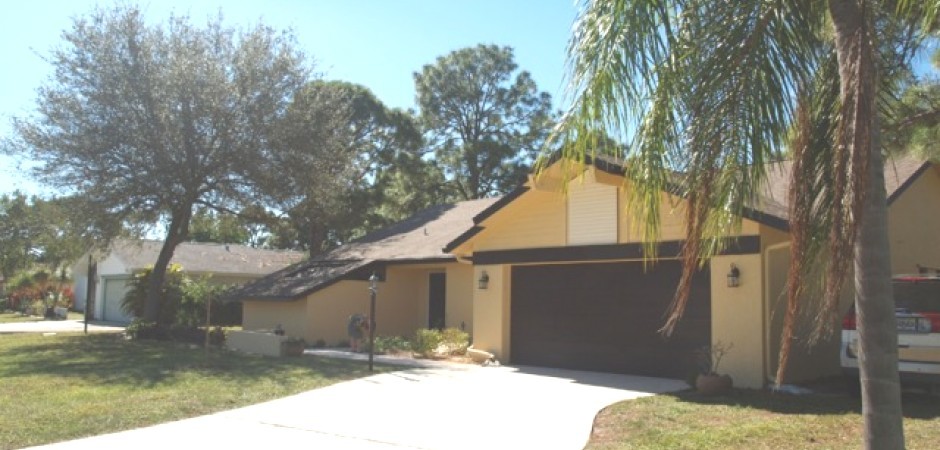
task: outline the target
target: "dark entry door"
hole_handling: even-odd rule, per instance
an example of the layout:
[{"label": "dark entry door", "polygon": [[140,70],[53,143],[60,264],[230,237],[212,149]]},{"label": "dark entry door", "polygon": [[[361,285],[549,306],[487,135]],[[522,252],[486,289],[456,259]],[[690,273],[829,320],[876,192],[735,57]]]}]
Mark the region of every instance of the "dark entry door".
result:
[{"label": "dark entry door", "polygon": [[434,273],[429,275],[429,301],[428,328],[437,329],[443,329],[445,326],[446,282],[446,275],[443,273]]},{"label": "dark entry door", "polygon": [[512,269],[511,306],[511,358],[514,363],[541,366],[678,378],[686,377],[695,367],[697,350],[710,342],[710,283],[707,269],[694,276],[688,307],[673,335],[667,339],[657,333],[664,321],[663,316],[674,294],[681,272],[679,261],[660,261],[645,270],[641,262],[556,265],[544,266],[517,266]]}]

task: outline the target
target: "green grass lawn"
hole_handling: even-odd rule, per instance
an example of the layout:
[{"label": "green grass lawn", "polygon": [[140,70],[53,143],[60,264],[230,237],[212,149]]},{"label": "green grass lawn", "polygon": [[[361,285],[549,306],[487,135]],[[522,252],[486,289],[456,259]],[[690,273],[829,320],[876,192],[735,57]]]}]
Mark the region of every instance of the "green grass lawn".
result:
[{"label": "green grass lawn", "polygon": [[168,342],[126,341],[118,334],[71,335],[44,336],[32,334],[0,335],[0,448],[18,448],[139,427],[243,406],[290,395],[368,374],[367,366],[361,362],[306,357],[296,358],[271,358],[214,350],[206,357],[202,349]]},{"label": "green grass lawn", "polygon": [[[736,390],[731,395],[709,398],[690,392],[656,396],[615,404],[601,412],[596,419],[590,442],[586,448],[592,450],[613,449],[861,449],[862,424],[860,400],[846,395],[828,394],[795,396],[758,391]],[[940,440],[940,398],[910,392],[904,395],[905,433],[908,449],[936,449]]]},{"label": "green grass lawn", "polygon": [[[0,323],[29,322],[42,321],[46,318],[39,316],[33,316],[29,315],[25,316],[17,312],[5,311],[7,312],[0,312]],[[83,320],[85,315],[81,312],[69,311],[67,318],[69,320]]]},{"label": "green grass lawn", "polygon": [[0,323],[32,322],[37,321],[41,321],[45,318],[37,316],[24,316],[17,312],[10,312],[8,311],[0,313]]}]

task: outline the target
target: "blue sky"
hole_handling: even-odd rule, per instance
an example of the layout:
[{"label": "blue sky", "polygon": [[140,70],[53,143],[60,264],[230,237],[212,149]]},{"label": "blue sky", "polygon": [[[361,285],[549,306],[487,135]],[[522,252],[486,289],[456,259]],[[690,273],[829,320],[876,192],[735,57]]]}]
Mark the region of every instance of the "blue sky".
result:
[{"label": "blue sky", "polygon": [[[556,107],[563,96],[565,49],[577,8],[574,0],[270,0],[263,1],[178,0],[154,0],[139,3],[151,21],[162,21],[172,13],[190,15],[196,24],[221,11],[228,25],[250,25],[259,21],[278,29],[293,28],[301,46],[316,62],[316,69],[328,79],[338,79],[366,85],[389,106],[407,108],[414,107],[414,88],[412,73],[450,51],[482,43],[513,46],[519,68],[530,71],[541,90],[552,93]],[[72,17],[89,12],[96,4],[113,5],[108,1],[76,0],[35,0],[5,4],[0,20],[0,61],[4,61],[4,70],[0,72],[0,136],[10,135],[10,117],[29,115],[34,106],[36,89],[52,74],[52,67],[41,58],[59,44],[61,31],[70,27]],[[28,163],[0,154],[0,194],[19,189],[35,194],[49,194],[23,175]]]}]

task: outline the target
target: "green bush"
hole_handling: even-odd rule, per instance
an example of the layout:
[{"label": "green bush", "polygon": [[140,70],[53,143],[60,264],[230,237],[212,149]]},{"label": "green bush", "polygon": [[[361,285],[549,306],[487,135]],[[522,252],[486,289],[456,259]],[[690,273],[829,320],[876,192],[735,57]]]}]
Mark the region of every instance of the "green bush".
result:
[{"label": "green bush", "polygon": [[27,309],[27,312],[32,315],[39,316],[44,316],[47,308],[46,304],[44,300],[39,299],[32,302]]},{"label": "green bush", "polygon": [[469,341],[470,337],[468,333],[457,328],[447,328],[443,330],[442,335],[443,342],[448,349],[449,353],[453,355],[460,355],[465,354],[469,346]]},{"label": "green bush", "polygon": [[438,348],[443,341],[443,337],[440,330],[432,329],[419,329],[416,333],[416,337],[413,350],[420,355],[426,357],[434,356]]},{"label": "green bush", "polygon": [[210,317],[212,325],[228,326],[241,324],[241,304],[236,302],[223,303],[222,298],[229,287],[225,285],[211,283],[208,278],[191,279],[185,276],[181,285],[182,295],[176,318],[176,324],[195,327],[204,325],[206,317],[206,301],[211,302],[211,310]]},{"label": "green bush", "polygon": [[[133,320],[126,328],[125,332],[128,337],[132,339],[173,341],[180,342],[184,342],[202,345],[205,341],[205,329],[178,325],[172,326],[161,325],[154,322],[149,322],[138,318]],[[225,331],[220,327],[213,327],[209,334],[210,345],[222,346],[225,340]]]},{"label": "green bush", "polygon": [[417,331],[413,351],[424,357],[440,357],[464,354],[469,346],[469,334],[457,328],[447,328],[442,331],[434,329],[421,329]]},{"label": "green bush", "polygon": [[[183,295],[182,286],[184,277],[181,266],[172,263],[167,269],[161,294],[162,298],[157,318],[157,324],[168,326],[176,323],[177,312]],[[129,284],[130,288],[122,301],[121,308],[127,314],[137,317],[143,317],[152,268],[136,273]]]},{"label": "green bush", "polygon": [[[193,328],[205,325],[206,315],[206,301],[211,302],[211,324],[218,326],[242,325],[242,306],[240,302],[223,302],[223,297],[229,286],[211,283],[208,278],[191,279],[184,274],[181,266],[175,264],[168,267],[162,294],[161,310],[158,315],[157,323],[167,326],[178,326],[186,328]],[[131,288],[123,299],[122,306],[123,312],[142,318],[152,269],[148,269],[135,275],[130,284]]]},{"label": "green bush", "polygon": [[[376,336],[375,341],[375,353],[382,354],[391,353],[406,352],[411,350],[412,344],[405,338],[401,336]],[[366,342],[366,351],[368,351],[368,342]]]},{"label": "green bush", "polygon": [[125,329],[125,334],[132,339],[141,339],[164,340],[169,339],[169,334],[167,329],[154,322],[145,321],[136,317]]}]

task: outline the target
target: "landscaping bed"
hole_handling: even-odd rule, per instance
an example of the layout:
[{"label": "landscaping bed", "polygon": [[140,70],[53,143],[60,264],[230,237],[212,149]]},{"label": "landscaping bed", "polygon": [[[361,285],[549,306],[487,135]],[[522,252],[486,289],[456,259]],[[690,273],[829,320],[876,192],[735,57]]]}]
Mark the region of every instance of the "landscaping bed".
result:
[{"label": "landscaping bed", "polygon": [[[856,449],[861,447],[862,423],[860,400],[844,393],[792,395],[753,390],[733,390],[729,395],[709,397],[690,391],[661,395],[623,402],[610,406],[597,415],[587,449],[788,449]],[[907,449],[934,449],[940,437],[940,398],[913,391],[904,394],[904,424]]]},{"label": "landscaping bed", "polygon": [[[0,345],[0,448],[19,448],[140,427],[221,411],[282,397],[370,374],[361,362],[311,357],[297,358],[268,358],[212,349],[208,355],[198,346],[170,342],[126,340],[119,334],[41,336],[37,334],[3,335]],[[376,371],[395,370],[380,365]]]}]

